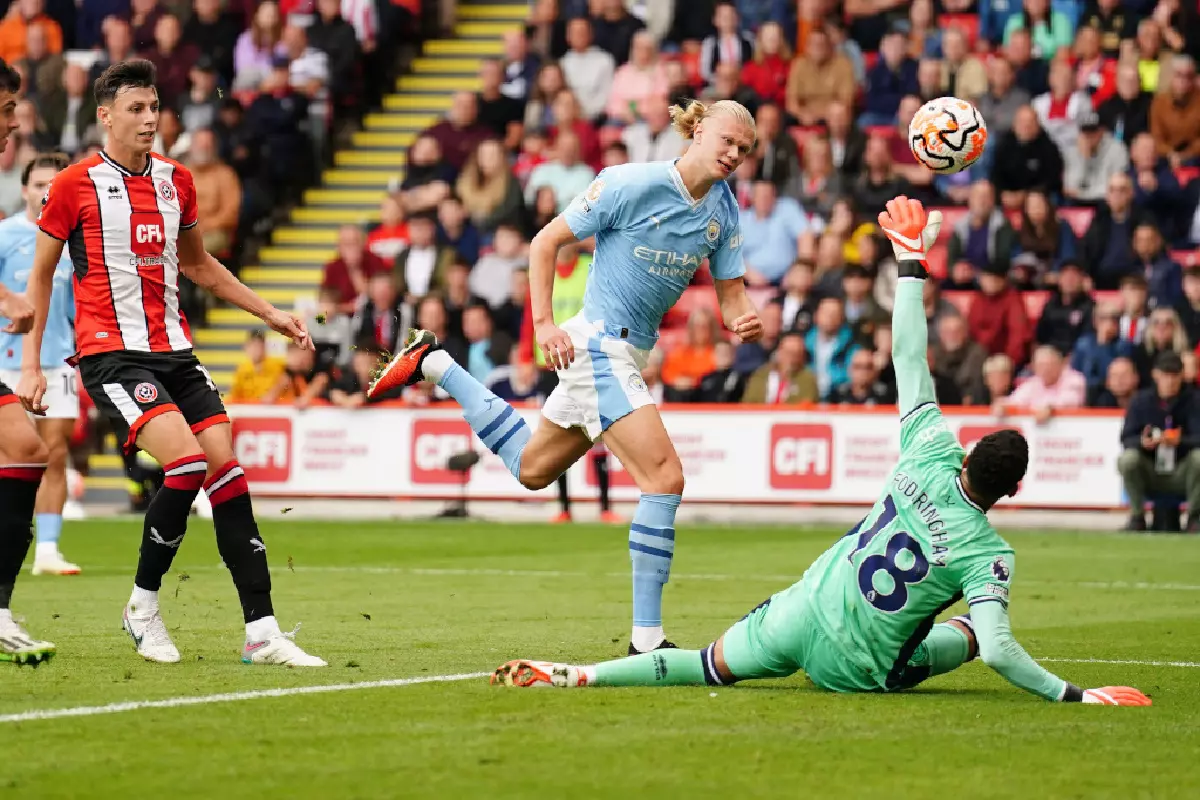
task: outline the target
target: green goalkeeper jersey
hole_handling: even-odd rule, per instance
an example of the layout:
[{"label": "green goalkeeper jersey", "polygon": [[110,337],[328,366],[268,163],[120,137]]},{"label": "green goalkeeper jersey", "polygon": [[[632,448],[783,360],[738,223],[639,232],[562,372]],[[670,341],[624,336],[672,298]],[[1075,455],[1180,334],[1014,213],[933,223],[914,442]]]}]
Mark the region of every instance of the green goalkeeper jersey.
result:
[{"label": "green goalkeeper jersey", "polygon": [[940,614],[962,598],[969,605],[982,658],[1014,684],[1052,700],[1063,698],[1068,684],[1037,665],[1011,636],[1007,611],[1015,554],[966,492],[960,480],[965,453],[937,405],[926,353],[928,336],[920,278],[902,277],[897,286],[893,316],[893,355],[901,417],[900,458],[878,500],[862,522],[826,551],[805,573],[801,585],[809,602],[805,604],[842,658],[864,671],[882,689],[896,689],[899,675]]},{"label": "green goalkeeper jersey", "polygon": [[993,600],[1007,605],[1014,553],[964,491],[959,478],[965,453],[931,397],[918,405],[902,420],[900,461],[889,477],[878,501],[862,521],[826,552],[807,571],[802,582],[809,586],[810,607],[824,630],[849,660],[879,679],[881,688],[891,688],[938,615],[963,597],[970,603]]}]

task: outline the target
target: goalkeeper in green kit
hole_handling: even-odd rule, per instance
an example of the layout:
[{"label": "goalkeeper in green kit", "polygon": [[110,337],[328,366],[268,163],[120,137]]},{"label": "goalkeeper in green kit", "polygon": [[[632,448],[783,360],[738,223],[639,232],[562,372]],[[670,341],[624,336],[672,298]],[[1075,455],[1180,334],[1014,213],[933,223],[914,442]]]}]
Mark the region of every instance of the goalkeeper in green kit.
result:
[{"label": "goalkeeper in green kit", "polygon": [[[741,680],[785,677],[802,670],[819,687],[840,692],[898,691],[952,670],[978,656],[1010,682],[1047,700],[1112,705],[1150,705],[1151,700],[1135,688],[1117,687],[1083,690],[1040,667],[1011,636],[1007,607],[1014,570],[1014,551],[989,524],[985,513],[999,499],[1016,494],[1028,464],[1028,444],[1017,430],[1000,430],[982,438],[968,458],[938,409],[927,361],[927,327],[922,298],[926,252],[935,243],[942,222],[940,211],[927,214],[919,201],[898,196],[879,216],[879,224],[891,241],[900,266],[893,315],[893,355],[898,385],[901,438],[901,457],[869,515],[814,562],[799,582],[769,598],[702,651],[662,650],[589,666],[522,660],[509,662],[495,671],[492,683],[523,687],[563,687],[728,685]],[[935,625],[936,617],[962,598],[968,602],[969,613]]]}]

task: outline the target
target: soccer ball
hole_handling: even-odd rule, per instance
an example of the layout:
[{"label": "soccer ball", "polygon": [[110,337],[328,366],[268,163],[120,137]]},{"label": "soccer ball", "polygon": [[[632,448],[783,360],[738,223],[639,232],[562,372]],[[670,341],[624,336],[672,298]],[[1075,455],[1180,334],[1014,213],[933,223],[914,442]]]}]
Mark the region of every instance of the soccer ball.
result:
[{"label": "soccer ball", "polygon": [[918,162],[937,174],[952,174],[970,167],[984,151],[988,137],[986,125],[978,110],[970,102],[954,97],[943,97],[929,101],[915,113],[909,127],[909,139],[911,151]]}]

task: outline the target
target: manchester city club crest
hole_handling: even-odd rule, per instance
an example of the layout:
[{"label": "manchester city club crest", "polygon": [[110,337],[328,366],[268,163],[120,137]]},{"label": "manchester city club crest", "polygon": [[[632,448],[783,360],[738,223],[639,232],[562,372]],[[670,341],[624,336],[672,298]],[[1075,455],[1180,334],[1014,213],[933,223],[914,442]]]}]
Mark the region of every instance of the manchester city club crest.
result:
[{"label": "manchester city club crest", "polygon": [[627,384],[630,390],[635,393],[641,393],[647,391],[646,385],[640,374],[635,372],[636,373],[631,373],[627,381]]},{"label": "manchester city club crest", "polygon": [[721,231],[721,227],[718,221],[714,218],[708,222],[706,230],[706,237],[709,243],[714,243],[719,239]]},{"label": "manchester city club crest", "polygon": [[586,193],[586,198],[589,202],[594,203],[598,200],[605,186],[605,181],[598,179],[592,182]]}]

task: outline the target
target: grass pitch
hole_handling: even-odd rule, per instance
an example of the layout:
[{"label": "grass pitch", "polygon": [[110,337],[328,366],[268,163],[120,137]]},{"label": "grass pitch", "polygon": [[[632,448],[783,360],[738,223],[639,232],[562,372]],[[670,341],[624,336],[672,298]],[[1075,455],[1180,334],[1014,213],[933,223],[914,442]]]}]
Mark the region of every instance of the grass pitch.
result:
[{"label": "grass pitch", "polygon": [[[489,687],[485,678],[289,694],[294,688],[482,673],[515,656],[590,662],[623,655],[628,640],[629,590],[626,532],[619,527],[507,525],[476,522],[316,523],[276,518],[262,521],[274,571],[277,616],[285,627],[303,620],[298,642],[332,663],[325,671],[242,666],[240,610],[207,524],[195,520],[163,590],[163,613],[184,658],[177,666],[141,662],[119,625],[140,538],[140,520],[68,523],[63,549],[86,570],[79,578],[21,578],[14,605],[35,635],[58,643],[58,658],[39,669],[0,668],[0,797],[199,797],[273,795],[296,797],[881,797],[1196,798],[1200,786],[1200,539],[1092,533],[1012,534],[1017,556],[1012,612],[1016,636],[1046,667],[1085,687],[1127,683],[1148,692],[1156,704],[1145,710],[1047,704],[1010,686],[978,662],[898,695],[836,696],[813,688],[803,677],[717,689],[522,691]],[[839,530],[684,526],[665,607],[669,634],[684,647],[705,645],[754,605],[801,574]],[[126,711],[10,722],[11,714],[118,704],[135,704]],[[273,690],[280,695],[219,702],[212,695]],[[138,704],[188,697],[190,705],[155,707]]]}]

